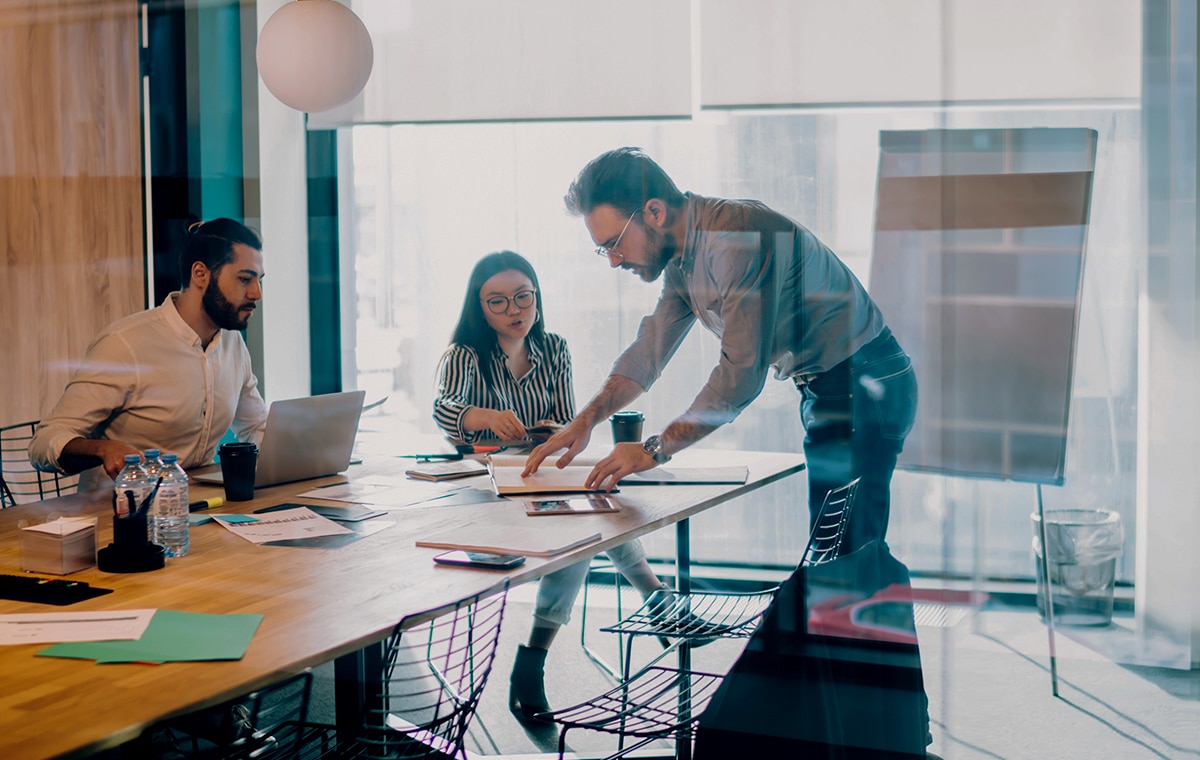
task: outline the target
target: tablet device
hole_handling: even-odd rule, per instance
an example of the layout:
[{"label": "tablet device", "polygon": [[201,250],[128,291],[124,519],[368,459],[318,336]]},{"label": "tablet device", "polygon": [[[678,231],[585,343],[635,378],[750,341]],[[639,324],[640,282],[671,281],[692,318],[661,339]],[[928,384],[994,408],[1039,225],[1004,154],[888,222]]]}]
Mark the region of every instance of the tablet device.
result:
[{"label": "tablet device", "polygon": [[609,513],[618,512],[621,508],[620,504],[608,494],[588,494],[590,495],[565,498],[547,498],[524,501],[527,515],[555,515]]}]

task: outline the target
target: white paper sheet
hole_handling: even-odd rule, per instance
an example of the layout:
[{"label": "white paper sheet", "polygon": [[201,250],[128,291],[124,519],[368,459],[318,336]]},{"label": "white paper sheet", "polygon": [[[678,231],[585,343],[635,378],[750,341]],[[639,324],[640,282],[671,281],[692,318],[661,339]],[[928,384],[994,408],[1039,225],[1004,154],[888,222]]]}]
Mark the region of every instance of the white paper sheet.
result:
[{"label": "white paper sheet", "polygon": [[0,615],[0,645],[121,640],[136,640],[142,636],[156,610],[151,609],[94,612],[62,612]]},{"label": "white paper sheet", "polygon": [[348,534],[353,531],[304,507],[257,515],[253,522],[227,522],[219,516],[214,516],[214,521],[220,523],[227,529],[252,543],[259,544],[275,541],[310,538],[320,536]]},{"label": "white paper sheet", "polygon": [[360,504],[368,504],[384,509],[410,506],[446,497],[466,487],[458,482],[430,482],[405,478],[397,482],[390,483],[355,481],[312,489],[299,494],[299,497],[316,498],[350,502]]}]

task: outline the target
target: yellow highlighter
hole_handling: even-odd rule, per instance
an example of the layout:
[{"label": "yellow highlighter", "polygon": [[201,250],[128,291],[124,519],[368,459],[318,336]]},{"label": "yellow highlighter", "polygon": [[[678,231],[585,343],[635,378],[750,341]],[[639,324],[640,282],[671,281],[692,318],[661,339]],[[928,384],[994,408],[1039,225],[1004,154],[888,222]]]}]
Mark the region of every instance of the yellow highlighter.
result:
[{"label": "yellow highlighter", "polygon": [[222,497],[214,497],[190,503],[189,506],[189,512],[194,512],[207,509],[220,507],[223,505],[224,501]]}]

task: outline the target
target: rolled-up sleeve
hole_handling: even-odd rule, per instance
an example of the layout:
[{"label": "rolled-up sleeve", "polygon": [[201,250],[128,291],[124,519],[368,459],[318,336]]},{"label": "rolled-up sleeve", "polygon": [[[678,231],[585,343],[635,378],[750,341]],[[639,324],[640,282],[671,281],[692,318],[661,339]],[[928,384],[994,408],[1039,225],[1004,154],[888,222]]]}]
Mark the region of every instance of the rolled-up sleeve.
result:
[{"label": "rolled-up sleeve", "polygon": [[477,357],[472,349],[453,344],[442,356],[437,370],[433,418],[436,424],[449,436],[460,441],[467,440],[471,434],[463,428],[463,417],[473,406],[471,402],[473,384],[481,380]]},{"label": "rolled-up sleeve", "polygon": [[265,402],[258,389],[258,381],[250,367],[248,352],[246,358],[245,377],[239,397],[232,428],[239,441],[251,441],[260,445],[265,432],[268,413]]},{"label": "rolled-up sleeve", "polygon": [[720,360],[688,411],[687,416],[707,424],[718,426],[732,421],[760,394],[769,373],[779,298],[775,248],[778,242],[773,235],[762,235],[756,232],[709,233],[705,244],[710,253],[698,261],[699,271],[693,276],[705,278],[706,286],[712,288],[714,301],[719,303],[722,327]]},{"label": "rolled-up sleeve", "polygon": [[90,346],[83,362],[73,376],[53,409],[39,424],[28,448],[29,460],[36,469],[48,472],[61,471],[60,455],[67,443],[76,438],[95,438],[99,428],[127,406],[138,384],[138,366],[131,349],[120,335],[104,334]]},{"label": "rolled-up sleeve", "polygon": [[695,316],[686,298],[681,291],[683,276],[675,266],[667,269],[667,282],[653,312],[643,318],[639,326],[636,339],[615,361],[610,373],[628,378],[638,383],[644,391],[648,390],[659,377],[695,321]]}]

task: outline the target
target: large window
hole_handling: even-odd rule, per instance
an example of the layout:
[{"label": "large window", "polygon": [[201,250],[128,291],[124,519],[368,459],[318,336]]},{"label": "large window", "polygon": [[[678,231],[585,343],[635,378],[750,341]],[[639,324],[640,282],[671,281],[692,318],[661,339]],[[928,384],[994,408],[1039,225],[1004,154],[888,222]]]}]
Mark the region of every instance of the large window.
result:
[{"label": "large window", "polygon": [[[354,188],[342,202],[343,228],[352,230],[355,281],[343,283],[346,297],[358,304],[353,336],[357,365],[346,383],[385,396],[397,431],[434,432],[431,415],[434,370],[461,307],[468,270],[481,255],[500,249],[517,250],[532,261],[541,278],[548,329],[566,337],[574,356],[576,393],[581,405],[598,388],[619,351],[633,339],[640,317],[651,309],[662,285],[643,283],[591,254],[593,245],[580,219],[565,214],[561,198],[577,171],[597,153],[622,145],[641,145],[686,189],[705,195],[757,198],[808,226],[839,254],[869,289],[880,131],[884,129],[1090,127],[1100,134],[1091,217],[1065,487],[1045,490],[1046,507],[1106,507],[1122,513],[1131,532],[1134,521],[1134,291],[1141,226],[1138,221],[1140,114],[1135,105],[1107,104],[1054,108],[1020,106],[786,109],[704,112],[692,120],[370,126],[344,128],[343,187]],[[914,571],[997,577],[1031,577],[1030,518],[1037,499],[1033,486],[969,481],[926,474],[897,473],[889,541]],[[805,483],[797,479],[700,517],[693,532],[694,555],[702,561],[794,565],[806,539]],[[736,422],[712,435],[703,445],[798,452],[803,434],[797,412],[799,397],[791,383],[769,381],[761,397]],[[697,325],[658,384],[635,405],[647,415],[647,430],[658,430],[686,407],[717,360],[718,342]],[[1132,578],[1133,551],[1126,551],[1119,577]],[[666,555],[671,546],[666,537],[648,547]],[[607,442],[607,432],[598,428],[596,443]]]}]

